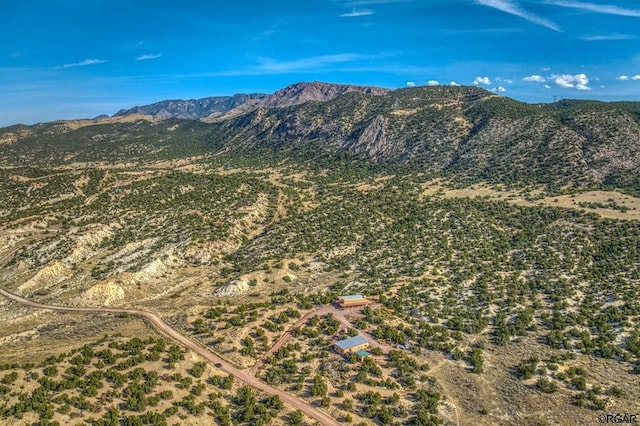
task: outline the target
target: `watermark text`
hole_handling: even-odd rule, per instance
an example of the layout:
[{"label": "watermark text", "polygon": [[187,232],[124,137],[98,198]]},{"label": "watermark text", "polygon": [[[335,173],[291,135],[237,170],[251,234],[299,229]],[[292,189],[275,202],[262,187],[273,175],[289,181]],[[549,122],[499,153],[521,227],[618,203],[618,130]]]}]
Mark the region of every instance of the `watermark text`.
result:
[{"label": "watermark text", "polygon": [[623,414],[617,413],[615,414],[602,414],[598,416],[598,423],[603,424],[638,424],[640,415],[636,414]]}]

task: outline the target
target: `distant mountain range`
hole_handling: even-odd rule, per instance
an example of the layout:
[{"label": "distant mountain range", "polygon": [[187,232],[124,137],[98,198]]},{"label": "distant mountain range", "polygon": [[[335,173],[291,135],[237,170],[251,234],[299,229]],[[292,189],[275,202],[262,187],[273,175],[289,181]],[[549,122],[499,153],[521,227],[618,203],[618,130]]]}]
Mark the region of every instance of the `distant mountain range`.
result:
[{"label": "distant mountain range", "polygon": [[238,94],[231,96],[210,97],[194,100],[167,100],[148,105],[135,107],[118,111],[113,117],[120,117],[134,115],[145,115],[161,120],[172,118],[200,120],[207,122],[218,121],[229,116],[235,116],[259,108],[279,108],[297,105],[310,101],[318,101],[322,102],[331,100],[346,93],[355,91],[367,94],[379,95],[386,94],[392,90],[383,88],[313,82],[308,83],[304,82],[291,85],[270,95],[264,94]]},{"label": "distant mountain range", "polygon": [[135,107],[118,111],[113,117],[119,117],[128,116],[136,114],[150,116],[156,119],[163,120],[171,118],[198,120],[217,113],[224,113],[248,102],[265,98],[268,95],[260,94],[238,94],[231,96],[208,97],[200,99],[190,100],[166,100],[148,105]]},{"label": "distant mountain range", "polygon": [[314,82],[294,84],[271,95],[239,95],[188,101],[166,101],[121,111],[107,119],[49,123],[33,126],[14,126],[0,130],[0,150],[3,156],[2,165],[24,165],[45,159],[49,162],[101,160],[143,157],[163,152],[167,155],[211,154],[260,156],[267,152],[280,158],[317,159],[334,157],[360,159],[376,164],[388,164],[452,177],[467,182],[482,180],[510,184],[545,184],[556,188],[614,186],[640,194],[640,102],[563,101],[551,104],[527,104],[474,87],[418,87],[395,90]]}]

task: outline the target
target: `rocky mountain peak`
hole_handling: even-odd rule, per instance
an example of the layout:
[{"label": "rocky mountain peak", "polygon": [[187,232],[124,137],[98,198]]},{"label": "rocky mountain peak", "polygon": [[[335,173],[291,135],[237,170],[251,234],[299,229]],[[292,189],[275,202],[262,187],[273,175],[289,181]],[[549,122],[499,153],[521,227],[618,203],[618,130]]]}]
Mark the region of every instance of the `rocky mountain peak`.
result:
[{"label": "rocky mountain peak", "polygon": [[356,91],[364,94],[377,95],[384,95],[392,91],[390,89],[375,87],[338,84],[333,84],[315,81],[316,82],[302,82],[291,85],[279,90],[272,95],[264,99],[260,102],[260,106],[268,108],[279,108],[297,105],[310,101],[328,101],[347,93]]},{"label": "rocky mountain peak", "polygon": [[380,96],[392,92],[391,89],[376,87],[327,83],[315,81],[316,82],[301,82],[290,85],[277,91],[273,94],[260,99],[248,101],[225,113],[213,113],[201,120],[207,122],[215,122],[241,115],[259,108],[272,109],[284,108],[303,104],[310,101],[327,102],[347,93],[352,92],[359,92],[365,94]]}]

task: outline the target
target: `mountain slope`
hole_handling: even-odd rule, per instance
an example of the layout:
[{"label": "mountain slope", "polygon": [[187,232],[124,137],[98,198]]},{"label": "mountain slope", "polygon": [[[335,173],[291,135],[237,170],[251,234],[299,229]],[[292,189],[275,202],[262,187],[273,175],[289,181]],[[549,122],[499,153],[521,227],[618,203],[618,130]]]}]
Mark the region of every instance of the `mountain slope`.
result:
[{"label": "mountain slope", "polygon": [[485,181],[510,185],[544,185],[555,190],[564,186],[580,188],[616,186],[640,194],[640,103],[610,103],[583,101],[564,101],[547,105],[534,105],[499,96],[477,87],[420,87],[395,90],[316,83],[299,83],[260,99],[250,99],[238,107],[218,116],[214,123],[172,119],[156,122],[137,120],[127,123],[97,124],[75,129],[64,122],[8,128],[0,132],[3,165],[58,164],[73,161],[91,161],[92,154],[98,156],[99,160],[161,158],[208,153],[235,161],[238,156],[264,162],[289,158],[297,161],[330,163],[336,158],[360,160],[374,164],[447,176],[461,183]]},{"label": "mountain slope", "polygon": [[630,185],[629,177],[636,175],[640,165],[640,121],[635,104],[573,102],[559,105],[532,105],[501,97],[479,88],[423,87],[397,90],[383,95],[350,92],[326,102],[310,102],[290,107],[272,108],[262,107],[243,115],[220,122],[214,132],[231,149],[253,150],[266,148],[298,155],[304,152],[316,157],[321,152],[329,154],[344,154],[381,164],[396,164],[413,167],[427,172],[444,173],[465,180],[487,180],[506,183],[525,182],[586,187],[610,183]]}]

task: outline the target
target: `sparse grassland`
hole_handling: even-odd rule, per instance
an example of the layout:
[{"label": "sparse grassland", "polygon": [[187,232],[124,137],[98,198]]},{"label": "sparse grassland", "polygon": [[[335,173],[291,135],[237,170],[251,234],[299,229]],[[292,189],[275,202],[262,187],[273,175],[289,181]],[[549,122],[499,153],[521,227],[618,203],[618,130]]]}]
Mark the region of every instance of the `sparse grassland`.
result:
[{"label": "sparse grassland", "polygon": [[[436,181],[419,173],[386,173],[356,166],[332,169],[296,164],[226,164],[206,156],[187,161],[112,167],[1,168],[1,198],[7,201],[0,214],[0,286],[37,300],[56,304],[134,306],[158,312],[173,326],[241,368],[253,369],[260,379],[296,395],[344,422],[372,424],[535,424],[539,422],[574,425],[591,422],[601,411],[630,412],[637,408],[640,365],[640,231],[637,199],[618,192],[569,192],[565,194],[482,185],[460,188],[445,180]],[[297,422],[298,414],[261,394],[225,382],[213,366],[202,364],[162,339],[143,334],[144,326],[130,327],[127,319],[95,315],[85,324],[73,315],[34,313],[1,300],[1,358],[8,365],[0,377],[6,397],[0,409],[6,424],[45,422],[105,424],[109,416],[182,424],[211,422],[253,424],[268,412],[273,424]],[[333,353],[331,343],[355,331],[368,335],[382,350],[362,363]],[[342,317],[312,313],[341,293],[364,293],[376,303]],[[103,326],[124,335],[99,341],[87,331]],[[109,350],[117,358],[110,364],[99,356]],[[277,350],[269,351],[288,331],[291,335]],[[255,407],[269,406],[265,414]]]},{"label": "sparse grassland", "polygon": [[248,387],[239,385],[233,379],[163,338],[127,339],[116,336],[107,336],[77,349],[50,356],[40,363],[5,364],[0,367],[0,392],[2,399],[0,406],[0,424],[13,425],[43,424],[56,425],[80,424],[109,425],[114,423],[167,425],[172,424],[287,424],[294,412],[287,409],[278,397],[265,396]]}]

